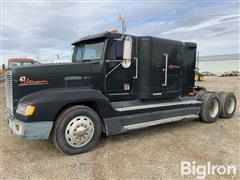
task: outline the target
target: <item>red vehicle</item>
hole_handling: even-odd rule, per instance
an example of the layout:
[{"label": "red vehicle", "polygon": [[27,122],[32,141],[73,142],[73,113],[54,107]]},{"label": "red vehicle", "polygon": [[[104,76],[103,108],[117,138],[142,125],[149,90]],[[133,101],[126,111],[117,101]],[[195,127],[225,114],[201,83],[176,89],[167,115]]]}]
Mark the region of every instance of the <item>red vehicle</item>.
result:
[{"label": "red vehicle", "polygon": [[22,66],[36,64],[40,64],[40,63],[32,59],[28,58],[10,58],[8,61],[8,69],[11,69],[13,67]]}]

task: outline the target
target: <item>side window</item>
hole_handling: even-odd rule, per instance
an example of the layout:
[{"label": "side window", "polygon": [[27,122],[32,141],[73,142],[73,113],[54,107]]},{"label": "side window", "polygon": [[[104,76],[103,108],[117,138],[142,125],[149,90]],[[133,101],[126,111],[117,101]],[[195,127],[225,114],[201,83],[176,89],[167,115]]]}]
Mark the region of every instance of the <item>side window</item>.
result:
[{"label": "side window", "polygon": [[106,58],[109,60],[111,60],[115,59],[115,42],[112,40],[110,40],[108,45],[107,54]]},{"label": "side window", "polygon": [[116,59],[119,60],[123,59],[123,41],[117,41],[116,44]]},{"label": "side window", "polygon": [[121,60],[123,57],[123,43],[122,41],[118,41],[110,40],[109,47],[108,45],[107,59],[110,60]]}]

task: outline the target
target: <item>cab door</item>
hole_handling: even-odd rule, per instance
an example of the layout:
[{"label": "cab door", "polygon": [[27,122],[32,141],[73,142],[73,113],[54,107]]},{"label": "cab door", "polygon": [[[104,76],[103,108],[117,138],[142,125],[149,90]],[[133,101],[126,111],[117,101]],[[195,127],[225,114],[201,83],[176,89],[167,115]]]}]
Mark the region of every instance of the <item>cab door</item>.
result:
[{"label": "cab door", "polygon": [[124,68],[122,64],[123,58],[123,41],[111,39],[109,39],[106,53],[105,72],[105,83],[106,93],[110,101],[124,100],[128,99],[130,93],[131,93],[133,85],[133,68],[134,68],[132,64],[129,68]]}]

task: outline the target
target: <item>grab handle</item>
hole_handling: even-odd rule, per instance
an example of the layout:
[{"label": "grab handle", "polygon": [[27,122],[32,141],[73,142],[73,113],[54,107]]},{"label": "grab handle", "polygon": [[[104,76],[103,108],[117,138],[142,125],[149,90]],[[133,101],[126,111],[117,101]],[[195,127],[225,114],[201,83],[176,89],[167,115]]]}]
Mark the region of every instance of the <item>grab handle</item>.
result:
[{"label": "grab handle", "polygon": [[168,54],[164,53],[163,56],[164,54],[165,64],[165,69],[162,70],[165,71],[164,84],[163,82],[162,86],[167,86],[168,70]]}]

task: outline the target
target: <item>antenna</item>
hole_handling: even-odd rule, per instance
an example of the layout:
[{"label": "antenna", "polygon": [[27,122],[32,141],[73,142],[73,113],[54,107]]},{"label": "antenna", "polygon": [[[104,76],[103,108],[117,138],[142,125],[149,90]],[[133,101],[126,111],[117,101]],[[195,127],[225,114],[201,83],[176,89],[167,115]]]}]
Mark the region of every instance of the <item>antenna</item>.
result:
[{"label": "antenna", "polygon": [[138,15],[135,7],[134,10],[137,26],[137,31],[139,36],[139,22]]},{"label": "antenna", "polygon": [[119,18],[120,24],[121,22],[122,30],[122,39],[123,39],[126,29],[125,25],[125,21],[124,17],[120,15]]}]

